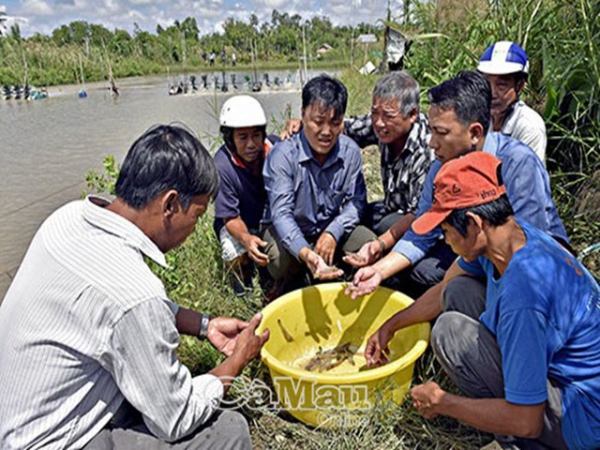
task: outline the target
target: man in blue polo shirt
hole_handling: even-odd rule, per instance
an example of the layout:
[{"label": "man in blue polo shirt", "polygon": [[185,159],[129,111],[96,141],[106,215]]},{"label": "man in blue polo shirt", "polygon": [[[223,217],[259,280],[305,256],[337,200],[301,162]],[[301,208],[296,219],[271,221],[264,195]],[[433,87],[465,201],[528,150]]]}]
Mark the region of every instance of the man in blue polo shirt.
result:
[{"label": "man in blue polo shirt", "polygon": [[300,278],[305,264],[316,279],[332,279],[344,274],[332,264],[340,259],[341,251],[356,251],[369,239],[375,238],[374,234],[364,227],[357,227],[366,203],[366,188],[362,170],[362,162],[360,150],[352,140],[342,135],[343,121],[347,103],[347,90],[340,81],[325,75],[321,75],[310,80],[302,90],[302,131],[289,140],[278,143],[268,155],[263,172],[269,203],[264,220],[265,228],[264,239],[267,243],[266,252],[269,257],[268,270],[274,279]]},{"label": "man in blue polo shirt", "polygon": [[[414,387],[410,393],[414,405],[425,418],[430,419],[440,414],[452,417],[481,430],[496,434],[498,444],[503,448],[598,449],[600,443],[600,287],[584,266],[553,238],[530,224],[515,217],[501,179],[501,161],[485,152],[474,152],[443,166],[435,178],[435,201],[430,210],[413,223],[414,232],[423,234],[441,225],[447,242],[461,256],[449,270],[443,283],[433,288],[406,310],[392,317],[369,340],[365,353],[368,363],[374,365],[384,362],[389,339],[399,329],[422,320],[438,317],[430,338],[434,352],[445,371],[467,397],[450,394],[433,381]],[[487,279],[487,290],[483,303],[477,293],[463,288],[462,278],[483,277]]]},{"label": "man in blue polo shirt", "polygon": [[220,129],[225,143],[216,153],[214,159],[219,172],[220,186],[215,202],[215,215],[214,228],[222,247],[222,257],[229,267],[229,278],[235,294],[242,297],[253,291],[252,282],[255,265],[262,267],[266,266],[269,260],[263,248],[266,244],[259,236],[259,225],[264,211],[267,198],[262,175],[264,161],[274,142],[280,140],[275,136],[266,136],[267,119],[260,103],[253,97],[246,95],[238,95],[230,98],[223,104],[220,115]]},{"label": "man in blue polo shirt", "polygon": [[[482,73],[467,70],[429,90],[429,98],[431,105],[429,117],[432,134],[430,144],[438,160],[432,164],[425,183],[417,212],[417,218],[430,209],[433,199],[433,180],[444,163],[474,151],[483,151],[497,157],[503,162],[502,169],[508,197],[512,203],[517,218],[525,220],[568,245],[568,239],[552,198],[548,174],[541,161],[531,149],[521,142],[499,133],[489,133],[491,90],[489,83]],[[354,278],[353,285],[348,292],[354,297],[371,293],[386,279],[398,275],[401,290],[403,278],[408,280],[406,284],[414,288],[407,293],[416,298],[442,280],[421,280],[413,276],[419,264],[428,264],[430,259],[426,256],[438,246],[442,238],[442,230],[438,227],[423,236],[415,234],[411,229],[398,241],[389,254],[374,264],[358,271]],[[485,285],[481,283],[475,287],[481,292],[485,292]]]}]

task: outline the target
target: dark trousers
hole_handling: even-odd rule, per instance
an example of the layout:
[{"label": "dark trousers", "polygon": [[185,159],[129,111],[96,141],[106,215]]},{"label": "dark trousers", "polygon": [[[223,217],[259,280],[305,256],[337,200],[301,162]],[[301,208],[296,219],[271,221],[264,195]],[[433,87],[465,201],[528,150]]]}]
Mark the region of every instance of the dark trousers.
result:
[{"label": "dark trousers", "polygon": [[362,220],[362,224],[374,232],[379,236],[386,232],[393,225],[399,220],[405,216],[397,212],[389,212],[385,207],[383,201],[368,203]]},{"label": "dark trousers", "polygon": [[382,283],[385,286],[402,292],[410,297],[415,299],[419,297],[430,288],[441,282],[446,272],[457,256],[452,250],[443,240],[439,240],[423,259],[419,261],[414,265],[389,278]]}]

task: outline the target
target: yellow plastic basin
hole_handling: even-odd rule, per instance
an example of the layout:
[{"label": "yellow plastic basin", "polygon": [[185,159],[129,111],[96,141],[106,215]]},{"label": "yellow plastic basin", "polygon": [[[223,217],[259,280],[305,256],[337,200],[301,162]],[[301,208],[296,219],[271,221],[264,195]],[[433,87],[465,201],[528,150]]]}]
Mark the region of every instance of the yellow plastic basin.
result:
[{"label": "yellow plastic basin", "polygon": [[[429,323],[421,323],[399,331],[390,342],[390,362],[383,366],[371,369],[365,367],[364,349],[368,338],[392,315],[410,305],[413,301],[402,293],[385,288],[378,288],[373,294],[354,300],[344,294],[345,283],[329,283],[298,290],[284,295],[263,309],[263,319],[258,331],[270,329],[270,338],[263,348],[261,354],[262,360],[268,367],[280,403],[297,419],[309,425],[329,428],[352,427],[379,402],[393,401],[397,404],[401,403],[410,386],[415,362],[427,347],[430,330]],[[353,359],[325,372],[304,370],[306,364],[320,349],[325,351],[348,343],[358,349]]]}]

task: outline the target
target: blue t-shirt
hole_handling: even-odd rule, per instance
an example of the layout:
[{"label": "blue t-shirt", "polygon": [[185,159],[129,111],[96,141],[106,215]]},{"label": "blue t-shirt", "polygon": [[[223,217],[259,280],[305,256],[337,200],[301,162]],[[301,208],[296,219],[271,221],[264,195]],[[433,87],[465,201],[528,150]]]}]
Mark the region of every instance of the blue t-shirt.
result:
[{"label": "blue t-shirt", "polygon": [[470,274],[487,277],[487,291],[486,308],[480,318],[481,322],[495,335],[501,351],[506,401],[522,405],[536,405],[547,400],[547,378],[554,381],[561,387],[563,411],[562,433],[570,449],[600,448],[600,287],[584,266],[549,236],[526,222],[517,219],[526,236],[526,245],[514,254],[502,276],[497,279],[492,261],[482,257],[470,263],[459,257],[459,266]]},{"label": "blue t-shirt", "polygon": [[[214,228],[218,237],[224,224],[224,219],[240,216],[249,230],[258,230],[267,199],[262,172],[262,166],[258,171],[254,172],[235,159],[224,144],[215,154],[214,161],[219,173],[220,181],[219,190],[215,200],[215,213]],[[280,138],[270,135],[266,144],[269,148],[272,142],[277,142]]]},{"label": "blue t-shirt", "polygon": [[[502,175],[508,198],[513,208],[516,217],[527,221],[542,230],[568,243],[568,238],[552,198],[549,176],[542,162],[530,147],[508,136],[497,133],[490,133],[486,136],[483,151],[501,159],[502,165]],[[441,228],[437,227],[426,235],[418,235],[410,228],[396,244],[392,250],[405,255],[413,265],[424,257],[442,236]],[[431,209],[433,198],[433,189],[435,177],[442,166],[441,162],[437,160],[431,166],[424,184],[416,215],[418,218]]]}]

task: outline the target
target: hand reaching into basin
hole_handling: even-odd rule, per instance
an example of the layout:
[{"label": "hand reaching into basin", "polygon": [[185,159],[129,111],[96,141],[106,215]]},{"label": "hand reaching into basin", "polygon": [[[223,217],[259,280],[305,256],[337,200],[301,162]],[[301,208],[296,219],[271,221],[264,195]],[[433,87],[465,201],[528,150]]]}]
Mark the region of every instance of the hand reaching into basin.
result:
[{"label": "hand reaching into basin", "polygon": [[242,330],[237,337],[232,355],[232,357],[238,357],[243,360],[245,365],[258,356],[263,346],[269,337],[269,329],[265,330],[262,334],[256,336],[255,332],[262,319],[262,313],[257,313],[251,320],[247,327]]},{"label": "hand reaching into basin", "polygon": [[226,317],[217,317],[210,320],[208,327],[208,331],[207,338],[214,348],[227,356],[231,356],[235,348],[239,336],[242,331],[249,326],[248,322],[242,321],[236,318]]},{"label": "hand reaching into basin", "polygon": [[388,358],[389,352],[388,344],[394,334],[390,327],[389,322],[386,322],[370,337],[365,348],[365,357],[368,367],[377,367],[389,362]]},{"label": "hand reaching into basin", "polygon": [[304,248],[299,255],[302,260],[304,261],[311,272],[314,278],[322,280],[330,280],[338,278],[344,275],[344,271],[334,266],[329,266],[323,258],[323,257],[314,251]]},{"label": "hand reaching into basin", "polygon": [[355,253],[348,253],[343,259],[346,263],[356,268],[368,266],[377,261],[382,256],[382,246],[379,240],[375,240],[366,243]]}]

